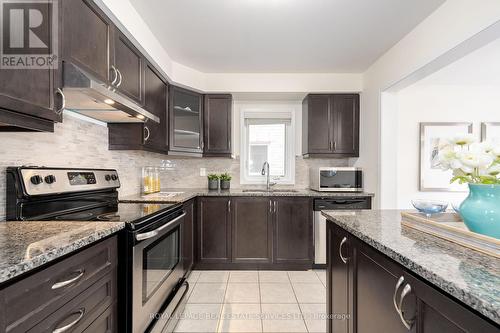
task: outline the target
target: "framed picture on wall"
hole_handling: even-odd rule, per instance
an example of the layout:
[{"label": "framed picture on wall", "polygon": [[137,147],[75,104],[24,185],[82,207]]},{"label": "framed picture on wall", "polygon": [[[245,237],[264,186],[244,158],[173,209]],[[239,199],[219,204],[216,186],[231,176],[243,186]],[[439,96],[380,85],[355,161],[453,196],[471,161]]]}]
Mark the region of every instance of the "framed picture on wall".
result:
[{"label": "framed picture on wall", "polygon": [[491,141],[498,142],[500,145],[500,122],[483,122],[481,125],[481,137],[482,141],[490,140]]},{"label": "framed picture on wall", "polygon": [[440,143],[447,138],[464,134],[472,134],[473,130],[473,123],[460,123],[435,122],[431,123],[420,123],[420,168],[419,187],[420,191],[436,191],[467,192],[467,184],[449,183],[453,176],[451,170],[445,171],[440,168],[438,158]]}]

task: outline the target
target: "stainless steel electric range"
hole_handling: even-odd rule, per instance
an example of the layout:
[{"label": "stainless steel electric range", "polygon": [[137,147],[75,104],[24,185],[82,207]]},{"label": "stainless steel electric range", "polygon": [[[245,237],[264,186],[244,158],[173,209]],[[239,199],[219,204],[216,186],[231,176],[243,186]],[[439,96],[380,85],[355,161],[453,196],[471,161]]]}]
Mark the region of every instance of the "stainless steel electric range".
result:
[{"label": "stainless steel electric range", "polygon": [[119,285],[121,289],[119,301],[123,327],[119,331],[136,333],[143,332],[168,332],[173,330],[177,315],[184,305],[189,285],[186,280],[187,272],[183,254],[183,221],[186,214],[180,204],[150,204],[118,203],[118,191],[120,180],[116,170],[103,169],[26,167],[8,167],[7,172],[7,220],[45,221],[49,220],[80,221],[121,221],[126,223],[125,231],[120,237]]}]

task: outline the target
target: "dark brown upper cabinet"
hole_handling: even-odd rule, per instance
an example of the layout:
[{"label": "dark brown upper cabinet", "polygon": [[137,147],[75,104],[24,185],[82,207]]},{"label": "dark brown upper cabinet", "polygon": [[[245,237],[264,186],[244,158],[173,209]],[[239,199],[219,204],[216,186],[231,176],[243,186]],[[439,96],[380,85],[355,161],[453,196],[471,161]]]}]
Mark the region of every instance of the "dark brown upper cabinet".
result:
[{"label": "dark brown upper cabinet", "polygon": [[228,94],[206,94],[204,98],[203,120],[204,124],[204,141],[204,156],[215,157],[231,157],[231,140],[232,118],[232,96]]},{"label": "dark brown upper cabinet", "polygon": [[109,18],[90,0],[64,0],[63,5],[63,61],[71,63],[92,76],[97,80],[107,85],[112,86],[119,92],[133,100],[141,106],[144,102],[144,77],[145,57],[133,45],[119,29],[115,27]]},{"label": "dark brown upper cabinet", "polygon": [[203,136],[202,95],[195,92],[174,86],[170,86],[169,123],[169,152],[176,154],[185,154],[198,156],[202,156],[203,150]]},{"label": "dark brown upper cabinet", "polygon": [[168,151],[168,127],[167,114],[168,100],[167,96],[168,92],[168,86],[166,82],[155,68],[151,64],[147,63],[144,69],[144,105],[145,109],[160,118],[160,124],[153,121],[147,121],[144,123],[112,123],[108,124],[109,142],[109,149],[114,150],[146,150],[166,154]]},{"label": "dark brown upper cabinet", "polygon": [[145,134],[145,145],[150,147],[157,151],[166,153],[168,150],[168,123],[167,118],[168,104],[168,100],[167,96],[168,92],[168,86],[166,82],[151,64],[148,63],[145,68],[144,72],[145,92],[145,109],[160,118],[160,124],[153,121],[148,121],[144,124]]},{"label": "dark brown upper cabinet", "polygon": [[231,202],[232,214],[232,263],[272,263],[272,237],[273,233],[272,226],[272,200],[269,198],[242,197],[240,198],[232,198]]},{"label": "dark brown upper cabinet", "polygon": [[64,61],[70,62],[104,83],[109,84],[113,81],[117,81],[117,73],[112,69],[113,63],[113,48],[114,44],[113,35],[114,27],[110,19],[90,0],[62,0],[63,12],[62,18],[63,22],[63,57]]},{"label": "dark brown upper cabinet", "polygon": [[305,157],[359,157],[359,94],[309,94],[303,101],[303,137],[302,152]]},{"label": "dark brown upper cabinet", "polygon": [[[61,61],[60,59],[61,49],[58,50],[59,57],[57,61],[57,65],[52,68],[46,69],[8,69],[4,68],[0,69],[0,131],[45,131],[52,132],[54,128],[54,122],[58,122],[62,121],[62,98],[60,92],[62,81]],[[38,29],[36,34],[42,34],[46,37],[42,40],[48,40],[52,43],[48,45],[51,50],[57,45],[60,47],[60,43],[55,43],[50,36],[51,32],[49,29],[42,30]],[[56,4],[62,2],[53,2]],[[49,4],[46,4],[48,9]]]},{"label": "dark brown upper cabinet", "polygon": [[301,264],[312,265],[314,253],[313,232],[313,210],[311,198],[282,197],[273,198],[274,226],[274,262],[278,264]]},{"label": "dark brown upper cabinet", "polygon": [[117,90],[133,100],[141,106],[144,102],[144,98],[143,77],[145,61],[143,56],[125,36],[125,35],[115,28],[114,31],[114,56],[112,68],[112,72],[116,75],[114,85]]}]

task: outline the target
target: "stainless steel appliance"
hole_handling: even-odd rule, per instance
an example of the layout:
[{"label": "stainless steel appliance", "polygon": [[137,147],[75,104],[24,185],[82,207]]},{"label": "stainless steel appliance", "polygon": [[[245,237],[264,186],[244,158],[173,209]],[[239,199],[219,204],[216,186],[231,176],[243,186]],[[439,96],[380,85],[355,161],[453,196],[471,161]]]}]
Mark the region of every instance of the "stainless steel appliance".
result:
[{"label": "stainless steel appliance", "polygon": [[64,62],[64,85],[63,90],[57,90],[63,100],[63,105],[62,109],[66,108],[75,112],[83,114],[92,118],[106,122],[124,122],[128,123],[133,122],[143,122],[146,118],[158,123],[160,122],[160,118],[149,112],[132,100],[116,91],[123,79],[119,70],[113,67],[114,77],[113,86],[108,86],[80,68],[72,63]]},{"label": "stainless steel appliance", "polygon": [[324,210],[348,210],[371,209],[371,197],[331,197],[327,198],[319,198],[314,200],[314,233],[315,255],[315,265],[319,267],[326,265],[326,219],[320,212]]},{"label": "stainless steel appliance", "polygon": [[94,221],[126,221],[126,227],[119,239],[121,256],[119,265],[120,275],[119,287],[120,325],[120,332],[166,332],[173,331],[176,314],[182,311],[189,285],[186,279],[188,273],[183,255],[183,224],[185,213],[180,204],[139,204],[119,203],[117,190],[120,186],[120,180],[116,170],[104,169],[74,169],[31,167],[9,167],[7,171],[7,220],[37,220]]},{"label": "stainless steel appliance", "polygon": [[363,180],[362,169],[353,167],[314,167],[310,169],[310,188],[315,191],[332,192],[363,192]]}]

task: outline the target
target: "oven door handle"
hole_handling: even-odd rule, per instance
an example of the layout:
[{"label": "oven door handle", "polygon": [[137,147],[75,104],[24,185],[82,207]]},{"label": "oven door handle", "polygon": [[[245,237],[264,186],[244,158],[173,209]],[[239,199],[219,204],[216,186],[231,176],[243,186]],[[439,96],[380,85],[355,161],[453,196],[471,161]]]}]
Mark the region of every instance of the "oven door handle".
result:
[{"label": "oven door handle", "polygon": [[148,232],[137,234],[135,237],[137,241],[141,241],[152,238],[156,236],[163,230],[169,227],[180,219],[186,216],[186,211],[179,216],[166,224],[154,230]]}]

